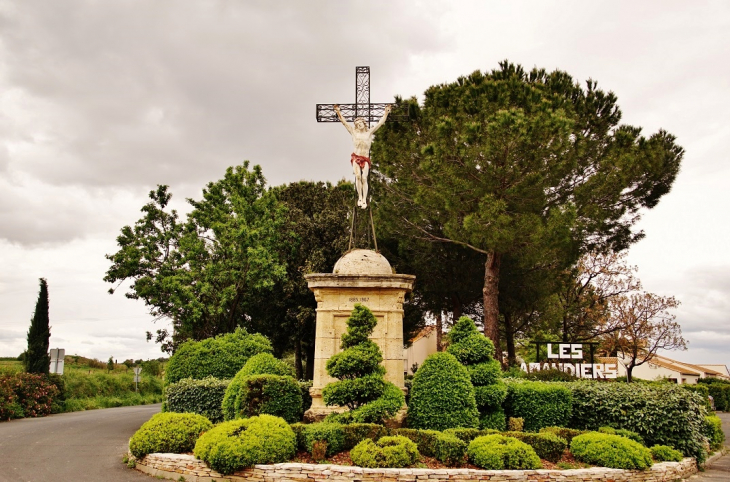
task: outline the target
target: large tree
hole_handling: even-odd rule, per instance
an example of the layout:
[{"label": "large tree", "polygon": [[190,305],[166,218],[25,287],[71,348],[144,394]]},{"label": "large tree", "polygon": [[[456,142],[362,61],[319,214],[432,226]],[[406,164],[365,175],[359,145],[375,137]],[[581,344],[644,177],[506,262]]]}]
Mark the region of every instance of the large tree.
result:
[{"label": "large tree", "polygon": [[384,215],[399,220],[402,234],[466,247],[484,256],[483,298],[485,335],[498,342],[500,268],[506,255],[519,257],[521,252],[542,253],[540,265],[569,266],[583,253],[593,249],[623,250],[644,235],[632,230],[642,208],[651,208],[669,191],[678,171],[683,151],[663,129],[647,138],[641,135],[641,128],[618,124],[621,118],[615,94],[598,89],[594,80],[582,87],[565,72],[536,69],[529,72],[506,61],[487,75],[477,71],[452,83],[430,87],[421,106],[415,98],[396,101],[407,106],[412,123],[386,123],[372,147],[373,164],[385,192],[381,206]]},{"label": "large tree", "polygon": [[48,374],[50,369],[49,341],[50,337],[49,316],[49,303],[47,282],[44,278],[40,278],[40,288],[35,310],[27,336],[28,347],[25,356],[25,368],[28,373],[37,373]]},{"label": "large tree", "polygon": [[104,278],[107,282],[119,284],[127,280],[133,281],[126,297],[144,300],[154,317],[172,319],[173,333],[158,329],[157,338],[165,351],[172,351],[178,343],[192,338],[198,340],[233,331],[236,326],[246,326],[249,320],[245,304],[251,295],[270,288],[285,275],[286,268],[279,256],[280,246],[283,241],[284,208],[266,188],[266,183],[259,165],[250,170],[247,162],[240,166],[228,168],[223,179],[208,184],[200,201],[187,199],[193,209],[182,224],[175,211],[166,212],[171,196],[165,185],[150,192],[151,202],[143,207],[144,216],[133,227],[125,226],[117,239],[119,251],[107,257],[112,263]]}]

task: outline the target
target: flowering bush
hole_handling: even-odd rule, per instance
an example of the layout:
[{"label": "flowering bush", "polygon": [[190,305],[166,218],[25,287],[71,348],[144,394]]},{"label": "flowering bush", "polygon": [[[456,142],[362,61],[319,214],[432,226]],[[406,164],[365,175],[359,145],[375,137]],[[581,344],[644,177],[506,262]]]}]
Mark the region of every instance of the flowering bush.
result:
[{"label": "flowering bush", "polygon": [[5,420],[13,418],[32,417],[39,417],[51,414],[53,401],[59,394],[58,388],[46,376],[39,374],[17,373],[0,375],[0,418]]}]

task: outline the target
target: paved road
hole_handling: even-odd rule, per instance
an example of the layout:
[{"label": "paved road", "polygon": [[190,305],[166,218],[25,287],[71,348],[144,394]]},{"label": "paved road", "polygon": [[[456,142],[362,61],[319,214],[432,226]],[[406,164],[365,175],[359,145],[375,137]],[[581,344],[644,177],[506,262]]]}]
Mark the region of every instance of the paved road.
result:
[{"label": "paved road", "polygon": [[149,482],[151,478],[128,468],[120,461],[127,450],[128,440],[141,424],[160,411],[160,404],[113,408],[53,415],[48,417],[23,419],[0,423],[0,482]]}]

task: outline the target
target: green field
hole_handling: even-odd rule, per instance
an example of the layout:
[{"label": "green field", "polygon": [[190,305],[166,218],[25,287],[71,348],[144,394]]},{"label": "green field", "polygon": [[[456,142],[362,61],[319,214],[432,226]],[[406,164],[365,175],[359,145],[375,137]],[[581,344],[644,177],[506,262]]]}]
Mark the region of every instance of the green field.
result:
[{"label": "green field", "polygon": [[[106,362],[74,355],[65,356],[64,373],[62,377],[64,388],[63,400],[59,405],[61,412],[69,412],[94,409],[155,403],[162,402],[162,372],[156,375],[146,373],[144,369],[136,392],[132,369],[122,364],[115,364],[113,370],[109,371]],[[24,371],[22,362],[9,358],[0,358],[0,373],[16,373]]]}]

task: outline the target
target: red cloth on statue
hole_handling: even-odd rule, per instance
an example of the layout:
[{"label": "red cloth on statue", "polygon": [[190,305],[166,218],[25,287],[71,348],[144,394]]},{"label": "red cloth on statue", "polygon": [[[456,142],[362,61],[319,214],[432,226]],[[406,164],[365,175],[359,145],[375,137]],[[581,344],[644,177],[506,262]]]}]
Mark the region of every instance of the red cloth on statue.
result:
[{"label": "red cloth on statue", "polygon": [[358,155],[354,153],[352,153],[351,158],[351,166],[353,163],[357,163],[360,168],[363,169],[366,163],[371,169],[371,161],[369,157],[361,156]]}]

